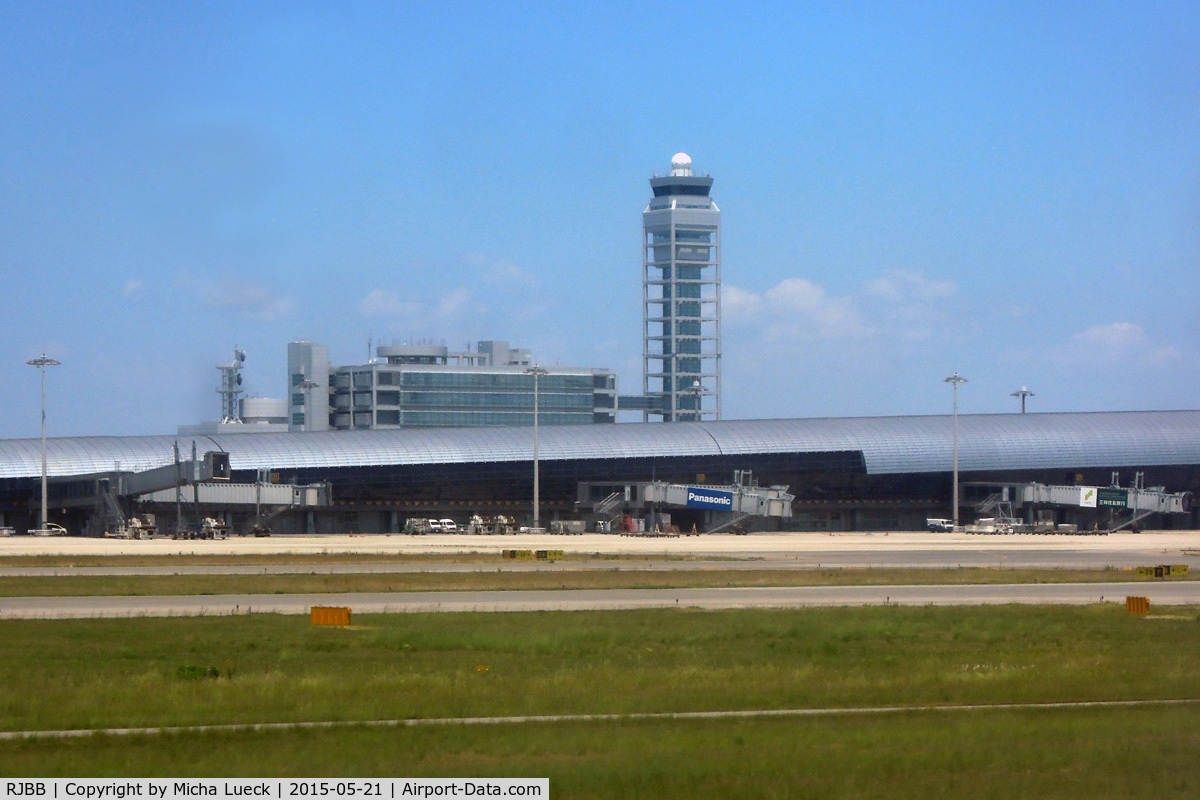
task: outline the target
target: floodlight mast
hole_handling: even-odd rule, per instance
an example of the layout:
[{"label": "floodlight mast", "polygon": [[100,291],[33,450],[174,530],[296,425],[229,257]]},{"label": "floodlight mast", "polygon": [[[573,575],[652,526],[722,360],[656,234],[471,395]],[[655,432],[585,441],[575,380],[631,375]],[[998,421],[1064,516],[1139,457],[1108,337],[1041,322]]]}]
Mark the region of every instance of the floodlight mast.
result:
[{"label": "floodlight mast", "polygon": [[943,380],[952,384],[953,390],[953,480],[952,521],[956,529],[959,524],[959,474],[958,451],[958,426],[957,395],[959,384],[969,382],[956,372]]},{"label": "floodlight mast", "polygon": [[40,530],[47,530],[47,507],[48,503],[47,482],[46,427],[46,367],[57,366],[62,363],[52,358],[48,358],[44,353],[40,357],[27,361],[27,364],[38,368],[41,374],[41,503]]},{"label": "floodlight mast", "polygon": [[1026,397],[1036,396],[1032,391],[1028,390],[1026,386],[1022,386],[1018,391],[1013,392],[1010,396],[1019,397],[1021,404],[1021,412],[1022,414],[1026,413]]}]

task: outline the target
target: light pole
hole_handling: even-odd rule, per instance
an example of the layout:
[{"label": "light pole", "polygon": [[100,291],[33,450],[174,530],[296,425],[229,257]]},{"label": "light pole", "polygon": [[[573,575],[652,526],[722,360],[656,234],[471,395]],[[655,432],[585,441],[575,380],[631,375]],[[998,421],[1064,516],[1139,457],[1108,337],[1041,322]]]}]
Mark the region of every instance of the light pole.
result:
[{"label": "light pole", "polygon": [[539,454],[539,378],[548,374],[546,369],[534,366],[524,370],[528,374],[532,374],[534,381],[533,457],[533,529],[537,530],[540,526],[540,495]]},{"label": "light pole", "polygon": [[952,522],[956,528],[959,523],[959,500],[958,441],[957,394],[959,384],[968,382],[956,372],[951,376],[943,380],[952,384],[953,388],[953,505]]},{"label": "light pole", "polygon": [[40,529],[44,531],[47,527],[47,466],[46,443],[46,367],[61,365],[58,361],[48,357],[43,353],[41,357],[28,361],[27,364],[38,368],[41,373],[41,512]]},{"label": "light pole", "polygon": [[1021,402],[1021,412],[1022,414],[1026,413],[1026,398],[1030,396],[1035,396],[1033,392],[1029,391],[1024,385],[1017,391],[1013,392],[1010,396],[1019,397]]}]

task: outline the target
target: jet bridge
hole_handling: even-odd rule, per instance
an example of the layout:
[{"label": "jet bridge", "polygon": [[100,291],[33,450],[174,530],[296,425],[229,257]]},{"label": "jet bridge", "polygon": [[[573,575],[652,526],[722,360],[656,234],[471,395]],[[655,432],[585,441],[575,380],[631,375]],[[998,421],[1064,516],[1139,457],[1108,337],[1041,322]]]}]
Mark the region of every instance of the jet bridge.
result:
[{"label": "jet bridge", "polygon": [[[1194,498],[1191,492],[1167,492],[1164,486],[1144,487],[1143,473],[1138,472],[1129,487],[1120,487],[1119,474],[1114,472],[1110,486],[1048,485],[1038,483],[1010,484],[972,483],[962,484],[968,494],[974,489],[977,498],[981,489],[989,493],[986,497],[973,501],[964,498],[964,505],[972,507],[981,522],[1008,529],[1056,530],[1053,517],[1064,516],[1083,523],[1085,528],[1115,531],[1136,526],[1142,520],[1154,514],[1187,514],[1192,511]],[[1069,528],[1077,523],[1067,523]]]},{"label": "jet bridge", "polygon": [[187,516],[199,518],[201,508],[206,514],[228,519],[235,510],[248,509],[254,513],[252,526],[264,526],[269,519],[288,510],[323,507],[331,504],[331,490],[329,484],[299,485],[270,483],[262,470],[255,483],[232,483],[228,453],[215,451],[153,469],[136,472],[115,470],[110,472],[52,478],[48,482],[49,504],[56,508],[86,510],[88,532],[92,535],[123,533],[133,517],[134,507],[164,511],[175,506],[178,527],[183,522],[183,508],[187,507]]},{"label": "jet bridge", "polygon": [[[752,518],[791,519],[794,497],[783,484],[766,487],[757,486],[750,471],[735,471],[734,482],[730,484],[681,484],[658,481],[611,484],[580,483],[576,506],[582,509],[590,508],[599,530],[616,530],[621,517],[635,516],[645,520],[648,529],[662,526],[663,520],[692,519],[698,530],[709,533],[740,528],[743,521]],[[680,510],[667,514],[661,512],[664,507]]]}]

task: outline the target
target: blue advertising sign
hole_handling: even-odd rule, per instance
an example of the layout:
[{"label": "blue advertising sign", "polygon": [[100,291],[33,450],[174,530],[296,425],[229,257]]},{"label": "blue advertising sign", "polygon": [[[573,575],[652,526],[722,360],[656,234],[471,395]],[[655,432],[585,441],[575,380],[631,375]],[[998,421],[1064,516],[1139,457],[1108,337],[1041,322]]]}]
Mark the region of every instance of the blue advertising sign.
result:
[{"label": "blue advertising sign", "polygon": [[729,492],[693,487],[688,487],[686,506],[693,507],[726,510],[732,510],[733,495]]}]

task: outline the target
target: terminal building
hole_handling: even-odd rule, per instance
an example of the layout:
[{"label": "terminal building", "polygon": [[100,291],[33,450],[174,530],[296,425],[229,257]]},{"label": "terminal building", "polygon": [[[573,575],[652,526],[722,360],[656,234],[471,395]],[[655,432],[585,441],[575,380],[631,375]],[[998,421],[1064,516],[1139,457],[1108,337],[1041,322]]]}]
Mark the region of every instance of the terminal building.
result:
[{"label": "terminal building", "polygon": [[[531,517],[533,430],[513,426],[485,428],[410,428],[179,437],[166,436],[53,438],[49,440],[50,520],[75,532],[100,530],[94,519],[102,504],[79,488],[87,483],[112,486],[126,479],[113,470],[138,473],[171,467],[175,444],[184,455],[196,450],[202,462],[211,451],[228,465],[229,491],[199,485],[183,493],[203,516],[223,516],[235,529],[251,515],[259,480],[279,489],[278,514],[271,525],[277,533],[387,533],[400,531],[407,517],[452,518],[462,525],[475,515],[505,515],[526,525]],[[757,485],[788,487],[791,518],[752,520],[751,529],[830,531],[924,529],[926,519],[951,516],[953,420],[948,416],[800,419],[548,426],[540,433],[541,519],[587,519],[603,501],[633,483],[660,482],[696,487],[732,484],[734,474],[752,472]],[[1186,494],[1200,490],[1200,411],[959,415],[958,449],[963,522],[980,518],[1001,488],[1015,515],[1030,522],[1055,522],[1089,530],[1130,519],[1138,491]],[[40,440],[0,440],[0,524],[21,532],[35,525],[39,506]],[[1196,528],[1196,511],[1185,501],[1143,520],[1144,527]],[[133,510],[171,518],[175,492],[161,493],[125,496]],[[675,508],[673,523],[705,530],[712,513]],[[1086,501],[1088,486],[1124,498],[1118,508]],[[1027,483],[1051,487],[1043,493],[1008,493]],[[1050,502],[1079,486],[1073,502]]]},{"label": "terminal building", "polygon": [[533,426],[536,388],[539,425],[573,425],[616,422],[617,376],[608,369],[550,366],[537,368],[536,384],[531,351],[511,348],[507,341],[481,341],[475,350],[453,351],[440,344],[378,345],[375,358],[365,364],[330,367],[327,347],[309,342],[291,342],[288,347],[291,431],[370,430],[426,427]]}]

